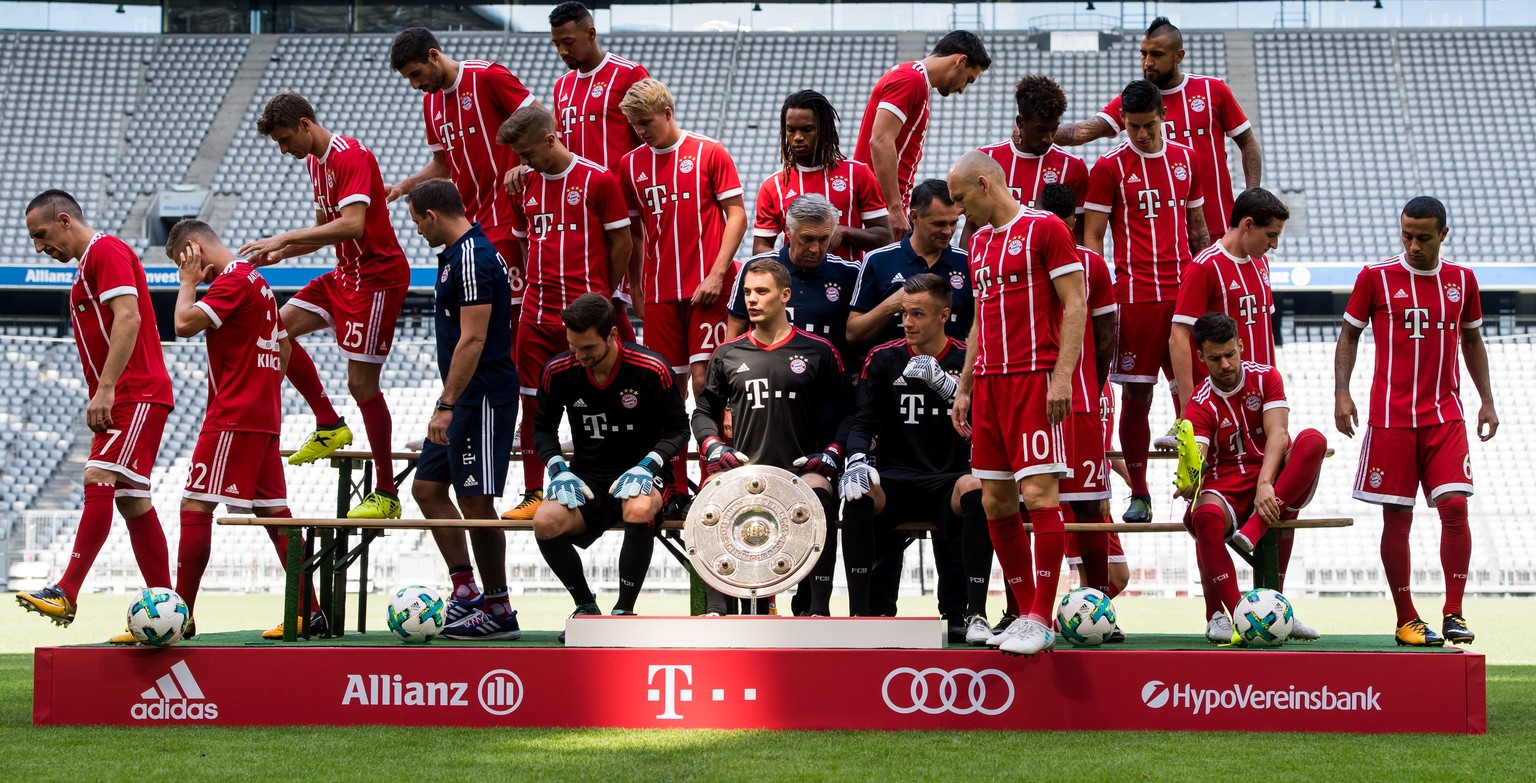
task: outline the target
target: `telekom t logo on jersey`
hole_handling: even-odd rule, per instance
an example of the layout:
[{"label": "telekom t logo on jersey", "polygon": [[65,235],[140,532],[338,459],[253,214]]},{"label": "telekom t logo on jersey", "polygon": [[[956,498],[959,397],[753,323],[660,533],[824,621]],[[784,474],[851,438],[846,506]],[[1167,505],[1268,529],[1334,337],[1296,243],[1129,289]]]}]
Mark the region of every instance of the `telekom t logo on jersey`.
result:
[{"label": "telekom t logo on jersey", "polygon": [[1148,219],[1154,219],[1158,217],[1159,194],[1157,189],[1144,189],[1137,191],[1138,202],[1144,213],[1144,217]]},{"label": "telekom t logo on jersey", "polygon": [[1404,312],[1404,328],[1408,330],[1410,339],[1424,339],[1426,330],[1430,324],[1429,308],[1405,308]]},{"label": "telekom t logo on jersey", "polygon": [[531,215],[532,225],[534,235],[542,235],[550,230],[555,221],[555,217],[553,213],[545,212]]},{"label": "telekom t logo on jersey", "polygon": [[606,414],[585,415],[582,415],[582,423],[589,436],[594,439],[604,439],[603,432],[605,428],[606,420]]},{"label": "telekom t logo on jersey", "polygon": [[746,391],[751,403],[752,409],[763,409],[765,406],[762,401],[768,397],[768,379],[748,379],[746,382]]},{"label": "telekom t logo on jersey", "polygon": [[1258,311],[1256,295],[1249,294],[1239,297],[1238,302],[1238,313],[1243,317],[1245,325],[1253,325],[1256,321],[1255,316]]},{"label": "telekom t logo on jersey", "polygon": [[662,205],[668,201],[667,190],[667,186],[663,184],[649,186],[644,189],[644,198],[651,208],[651,214],[656,215],[662,215]]},{"label": "telekom t logo on jersey", "polygon": [[580,119],[577,107],[573,105],[568,105],[562,108],[561,117],[562,135],[570,132]]}]

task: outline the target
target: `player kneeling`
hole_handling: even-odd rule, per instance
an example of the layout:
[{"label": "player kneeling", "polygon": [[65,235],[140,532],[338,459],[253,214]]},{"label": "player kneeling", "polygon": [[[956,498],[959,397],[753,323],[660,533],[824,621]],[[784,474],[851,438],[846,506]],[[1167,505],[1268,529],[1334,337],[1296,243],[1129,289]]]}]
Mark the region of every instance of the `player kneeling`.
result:
[{"label": "player kneeling", "polygon": [[[848,439],[849,459],[838,488],[845,503],[842,532],[851,616],[869,615],[871,583],[878,534],[895,535],[894,525],[900,521],[931,520],[939,522],[938,537],[960,538],[963,530],[980,541],[986,569],[990,571],[991,557],[979,480],[970,474],[968,442],[950,424],[951,407],[965,360],[965,343],[945,335],[951,304],[949,281],[932,273],[919,273],[904,281],[900,312],[905,338],[876,346],[867,359],[858,383],[857,400]],[[984,633],[981,642],[992,635],[985,619],[985,579],[968,592],[967,638]],[[880,471],[875,470],[875,446],[878,440]]]},{"label": "player kneeling", "polygon": [[[577,604],[574,615],[600,614],[575,547],[587,548],[607,530],[622,522],[626,531],[619,562],[620,593],[612,614],[631,615],[650,563],[671,459],[685,450],[689,427],[683,403],[669,363],[654,351],[618,339],[613,306],[607,297],[587,292],[561,312],[570,350],[551,359],[540,379],[534,431],[534,444],[550,475],[545,498],[533,517],[535,535],[545,560]],[[562,416],[569,416],[575,450],[569,462],[560,450],[559,427]]]},{"label": "player kneeling", "polygon": [[[1246,551],[1276,521],[1295,518],[1312,497],[1327,446],[1325,437],[1315,429],[1302,430],[1293,440],[1288,434],[1288,405],[1280,372],[1274,367],[1240,360],[1242,348],[1234,318],[1214,311],[1199,317],[1193,329],[1198,355],[1210,377],[1197,388],[1184,412],[1205,465],[1204,481],[1185,488],[1181,494],[1194,501],[1190,524],[1206,598],[1207,638],[1217,644],[1234,640],[1230,615],[1239,600],[1235,569],[1225,543],[1230,534],[1236,546]],[[1307,640],[1319,638],[1317,632],[1297,621],[1290,638]],[[1231,534],[1238,520],[1248,520],[1239,533]]]},{"label": "player kneeling", "polygon": [[[181,506],[181,526],[175,589],[193,613],[202,576],[211,557],[213,512],[221,502],[231,509],[252,509],[257,517],[280,519],[292,518],[287,506],[284,470],[278,444],[281,420],[281,383],[291,347],[270,287],[256,269],[227,249],[205,222],[184,219],[171,228],[164,250],[179,266],[180,287],[174,313],[174,328],[178,338],[207,333],[209,403],[193,455]],[[310,617],[299,619],[299,633],[324,633],[326,618],[309,586]],[[288,544],[286,527],[268,526],[266,530],[285,564]],[[282,625],[263,633],[263,638],[281,639]],[[115,643],[132,643],[132,636],[125,633],[110,640]],[[196,290],[204,282],[210,287],[199,301]],[[196,634],[190,622],[184,639]]]}]

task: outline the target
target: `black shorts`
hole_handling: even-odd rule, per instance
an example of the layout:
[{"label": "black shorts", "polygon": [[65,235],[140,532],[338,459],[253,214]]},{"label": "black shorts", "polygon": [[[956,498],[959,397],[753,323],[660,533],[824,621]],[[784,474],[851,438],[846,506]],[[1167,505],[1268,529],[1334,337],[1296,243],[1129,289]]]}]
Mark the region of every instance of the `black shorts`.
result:
[{"label": "black shorts", "polygon": [[[623,525],[622,508],[624,503],[609,493],[609,488],[618,476],[594,477],[584,476],[577,472],[578,477],[587,484],[594,496],[577,509],[583,518],[585,530],[581,533],[568,536],[574,545],[583,549],[588,548],[602,536],[606,531]],[[664,468],[662,486],[657,489],[664,494],[666,482],[665,478],[670,478],[670,470]],[[658,521],[661,514],[658,510]]]},{"label": "black shorts", "polygon": [[877,518],[877,524],[893,528],[898,524],[913,522],[928,522],[936,525],[940,533],[945,533],[952,517],[950,501],[955,485],[965,474],[916,474],[898,471],[881,472],[881,487],[886,497],[885,509]]},{"label": "black shorts", "polygon": [[448,442],[446,446],[427,441],[423,445],[416,472],[417,480],[453,484],[457,498],[488,495],[500,496],[505,486],[512,442],[517,433],[518,403],[514,401],[498,405],[481,402],[456,405],[448,429]]}]

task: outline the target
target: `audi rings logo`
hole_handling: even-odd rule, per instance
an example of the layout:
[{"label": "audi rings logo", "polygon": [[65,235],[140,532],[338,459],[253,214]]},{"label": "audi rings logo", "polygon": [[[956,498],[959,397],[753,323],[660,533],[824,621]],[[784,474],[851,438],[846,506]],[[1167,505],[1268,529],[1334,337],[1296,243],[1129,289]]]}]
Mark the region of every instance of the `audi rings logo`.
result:
[{"label": "audi rings logo", "polygon": [[477,692],[481,706],[491,715],[508,715],[519,707],[524,695],[523,684],[516,674],[505,669],[497,669],[484,674],[478,685]]},{"label": "audi rings logo", "polygon": [[1141,692],[1141,698],[1148,707],[1155,709],[1163,707],[1170,701],[1170,689],[1162,681],[1151,680],[1144,685]]},{"label": "audi rings logo", "polygon": [[948,713],[959,715],[978,713],[991,716],[1003,713],[1013,704],[1015,696],[1014,684],[1004,672],[992,668],[982,670],[926,668],[920,670],[908,667],[893,669],[885,678],[882,685],[882,696],[886,705],[897,714],[921,713],[932,715]]}]

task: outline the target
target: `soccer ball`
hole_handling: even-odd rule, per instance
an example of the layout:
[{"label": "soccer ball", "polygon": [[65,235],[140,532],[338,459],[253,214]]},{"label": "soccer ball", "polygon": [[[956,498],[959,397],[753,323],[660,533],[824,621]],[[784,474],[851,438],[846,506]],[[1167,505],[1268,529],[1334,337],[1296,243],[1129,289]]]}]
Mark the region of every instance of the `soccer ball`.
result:
[{"label": "soccer ball", "polygon": [[181,597],[170,588],[150,587],[137,593],[129,607],[127,617],[127,626],[130,633],[139,643],[156,647],[166,647],[174,644],[182,639],[189,619],[190,611]]},{"label": "soccer ball", "polygon": [[1287,640],[1293,627],[1293,610],[1287,599],[1276,590],[1261,588],[1248,591],[1242,595],[1233,614],[1234,627],[1240,637],[1246,645],[1257,647],[1278,647]]},{"label": "soccer ball", "polygon": [[1104,642],[1117,626],[1116,614],[1110,599],[1101,591],[1091,588],[1078,588],[1066,594],[1058,605],[1057,624],[1060,634],[1075,646],[1095,646]]},{"label": "soccer ball", "polygon": [[422,644],[427,643],[444,629],[446,604],[436,591],[424,586],[410,586],[398,590],[389,603],[387,622],[389,629],[404,642]]}]

